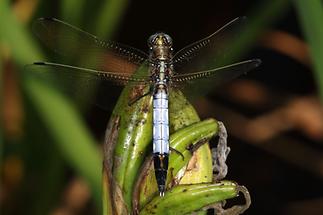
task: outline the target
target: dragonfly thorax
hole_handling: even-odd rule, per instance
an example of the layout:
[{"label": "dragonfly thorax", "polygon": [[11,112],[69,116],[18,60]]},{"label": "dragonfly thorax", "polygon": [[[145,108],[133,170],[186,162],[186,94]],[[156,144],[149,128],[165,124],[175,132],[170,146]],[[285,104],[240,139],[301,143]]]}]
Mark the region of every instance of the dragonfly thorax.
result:
[{"label": "dragonfly thorax", "polygon": [[156,60],[158,61],[157,65],[151,66],[151,71],[152,77],[154,81],[155,87],[156,88],[160,87],[160,85],[163,85],[163,87],[167,87],[169,79],[169,77],[171,69],[169,66],[169,64],[166,64],[165,61],[161,60],[160,61]]},{"label": "dragonfly thorax", "polygon": [[156,33],[149,37],[148,42],[149,49],[150,53],[150,60],[154,61],[155,60],[170,60],[172,57],[172,50],[173,52],[172,44],[172,40],[170,36],[164,33]]}]

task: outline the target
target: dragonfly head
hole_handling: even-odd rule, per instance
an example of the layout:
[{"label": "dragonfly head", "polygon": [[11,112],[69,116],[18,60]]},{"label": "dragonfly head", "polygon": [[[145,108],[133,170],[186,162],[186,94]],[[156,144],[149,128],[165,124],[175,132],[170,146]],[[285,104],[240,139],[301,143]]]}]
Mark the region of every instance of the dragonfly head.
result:
[{"label": "dragonfly head", "polygon": [[165,46],[171,48],[172,46],[172,38],[167,34],[161,32],[159,33],[153,34],[153,35],[149,37],[148,42],[148,46],[154,48],[152,47],[161,46]]},{"label": "dragonfly head", "polygon": [[169,54],[172,52],[172,48],[173,42],[172,44],[172,39],[168,34],[162,33],[156,33],[149,37],[148,41],[148,45],[151,52],[156,56],[154,57],[159,57],[161,54],[163,58],[165,55]]}]

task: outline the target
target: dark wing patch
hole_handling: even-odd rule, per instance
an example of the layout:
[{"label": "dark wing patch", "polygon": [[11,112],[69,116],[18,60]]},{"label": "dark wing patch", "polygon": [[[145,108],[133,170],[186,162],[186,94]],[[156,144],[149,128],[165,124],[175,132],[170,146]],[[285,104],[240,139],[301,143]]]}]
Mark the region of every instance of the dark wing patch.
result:
[{"label": "dark wing patch", "polygon": [[257,59],[251,59],[253,60],[248,60],[221,67],[209,70],[197,72],[186,74],[177,74],[173,76],[171,80],[174,86],[178,87],[184,91],[185,95],[191,98],[195,98],[198,96],[205,94],[213,88],[219,85],[227,82],[255,68],[261,64],[261,60]]},{"label": "dark wing patch", "polygon": [[104,70],[123,73],[131,73],[137,69],[147,58],[147,54],[137,49],[125,45],[110,41],[105,42],[95,36],[76,27],[54,18],[41,18],[33,23],[33,31],[42,42],[48,47],[54,51],[68,59],[68,63],[77,61],[78,65],[97,70]]}]

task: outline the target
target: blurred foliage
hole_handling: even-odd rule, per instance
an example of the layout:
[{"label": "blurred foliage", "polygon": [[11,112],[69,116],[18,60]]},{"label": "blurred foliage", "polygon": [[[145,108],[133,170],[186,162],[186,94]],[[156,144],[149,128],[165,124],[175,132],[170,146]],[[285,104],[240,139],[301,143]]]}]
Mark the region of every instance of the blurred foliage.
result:
[{"label": "blurred foliage", "polygon": [[84,8],[86,1],[82,0],[62,0],[61,3],[60,7],[61,15],[64,19],[67,22],[72,23],[75,25],[79,25],[81,24],[82,12],[84,9]]},{"label": "blurred foliage", "polygon": [[107,1],[103,1],[97,17],[96,26],[96,35],[100,36],[101,38],[105,38],[110,37],[116,27],[117,27],[124,10],[128,2],[125,0],[111,0]]},{"label": "blurred foliage", "polygon": [[[3,89],[3,70],[2,59],[0,56],[0,90],[0,113],[3,113]],[[3,136],[3,124],[4,123],[0,122],[0,167],[1,169],[3,158],[3,150],[4,148],[3,143],[4,145]],[[3,120],[0,118],[1,122]],[[2,117],[1,115],[0,116],[1,117]]]},{"label": "blurred foliage", "polygon": [[[42,139],[47,141],[53,139],[63,156],[77,172],[85,178],[91,187],[92,193],[98,205],[101,205],[101,171],[102,155],[99,153],[96,142],[86,127],[77,109],[65,98],[56,91],[30,75],[23,74],[23,67],[25,65],[44,58],[35,41],[35,38],[30,34],[30,30],[23,26],[17,19],[13,13],[9,1],[0,1],[1,24],[0,33],[2,45],[10,48],[11,56],[19,69],[22,86],[27,97],[31,102],[31,104],[40,116],[43,122],[47,126],[43,127],[39,122],[33,127],[38,127],[38,132],[42,133],[48,130],[49,137]],[[81,17],[81,1],[76,1],[63,1],[64,8],[63,12],[68,18],[74,22],[78,22]],[[109,25],[109,21],[102,22],[100,27],[104,28]],[[107,13],[103,9],[100,13]],[[28,140],[33,143],[35,139]],[[48,168],[51,167],[49,161]],[[44,179],[49,182],[52,180]],[[119,12],[123,9],[120,7]],[[55,159],[59,159],[58,155]],[[51,153],[48,155],[55,155]]]},{"label": "blurred foliage", "polygon": [[323,30],[322,26],[323,14],[323,4],[321,0],[314,0],[310,2],[299,0],[294,0],[296,9],[297,9],[299,16],[299,20],[303,29],[306,39],[308,43],[313,66],[315,73],[320,95],[323,102],[323,62],[322,60],[323,56]]},{"label": "blurred foliage", "polygon": [[[46,54],[40,49],[35,37],[31,35],[30,25],[19,19],[19,12],[13,10],[12,2],[6,0],[0,0],[0,87],[3,88],[3,74],[4,65],[10,61],[14,62],[14,68],[18,75],[25,98],[25,107],[24,137],[20,139],[4,136],[1,123],[0,140],[0,154],[1,162],[4,157],[14,154],[21,156],[24,162],[23,171],[26,175],[19,191],[15,190],[18,196],[16,201],[25,206],[20,210],[27,214],[47,214],[58,200],[64,185],[65,174],[63,160],[66,160],[71,168],[85,179],[90,187],[93,196],[99,208],[101,203],[101,171],[102,155],[99,151],[96,141],[88,129],[76,107],[67,99],[53,89],[31,76],[23,74],[24,65],[46,58]],[[127,6],[127,2],[123,0],[98,1],[70,0],[63,0],[58,3],[62,19],[77,26],[91,26],[93,31],[103,38],[109,38],[117,27]],[[323,18],[322,11],[322,1],[318,0],[308,1],[294,0],[305,35],[308,41],[321,95],[323,98],[323,30],[321,26]],[[234,45],[238,54],[245,52],[250,48],[254,41],[268,25],[275,21],[291,5],[289,0],[274,0],[272,1],[265,1],[251,9],[249,30]],[[39,1],[33,15],[38,14],[42,11],[50,11],[57,2]],[[96,7],[95,15],[89,19],[90,10]],[[3,93],[1,89],[0,101],[1,105]],[[3,145],[4,140],[9,144]],[[10,60],[3,56],[8,55]],[[30,16],[28,22],[32,21]],[[0,109],[2,113],[2,104]]]}]

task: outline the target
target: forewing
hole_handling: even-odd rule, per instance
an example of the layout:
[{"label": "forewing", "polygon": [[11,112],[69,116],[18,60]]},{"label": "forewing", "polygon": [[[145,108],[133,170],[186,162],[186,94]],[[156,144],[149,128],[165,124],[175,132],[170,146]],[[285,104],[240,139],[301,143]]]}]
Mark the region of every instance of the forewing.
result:
[{"label": "forewing", "polygon": [[203,39],[189,45],[185,47],[176,53],[173,58],[175,73],[183,74],[186,73],[192,73],[192,72],[209,70],[227,65],[237,61],[235,58],[236,51],[232,47],[232,42],[236,40],[241,34],[245,26],[246,22],[246,17],[238,17],[227,24],[209,36]]},{"label": "forewing", "polygon": [[51,49],[73,62],[77,61],[78,65],[97,70],[103,70],[118,73],[131,73],[137,69],[147,58],[147,54],[137,49],[111,41],[106,42],[99,39],[95,36],[80,29],[57,19],[51,18],[40,18],[33,23],[33,31],[42,42]]}]

